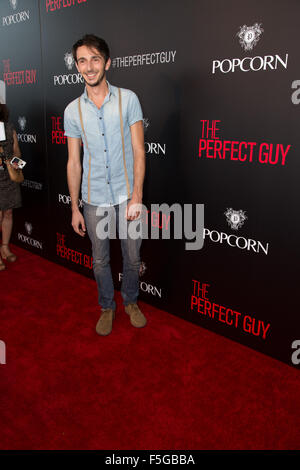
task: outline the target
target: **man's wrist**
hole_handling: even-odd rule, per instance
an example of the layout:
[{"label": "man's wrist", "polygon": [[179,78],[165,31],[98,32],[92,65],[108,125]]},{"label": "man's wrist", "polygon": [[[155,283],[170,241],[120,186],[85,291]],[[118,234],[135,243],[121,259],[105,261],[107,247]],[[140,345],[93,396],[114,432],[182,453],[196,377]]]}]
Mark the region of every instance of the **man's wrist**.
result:
[{"label": "man's wrist", "polygon": [[77,212],[78,211],[79,213],[79,208],[78,204],[75,204],[75,203],[71,205],[71,208],[72,212]]},{"label": "man's wrist", "polygon": [[143,195],[144,194],[140,191],[133,191],[132,195],[132,199],[138,200],[142,201]]}]

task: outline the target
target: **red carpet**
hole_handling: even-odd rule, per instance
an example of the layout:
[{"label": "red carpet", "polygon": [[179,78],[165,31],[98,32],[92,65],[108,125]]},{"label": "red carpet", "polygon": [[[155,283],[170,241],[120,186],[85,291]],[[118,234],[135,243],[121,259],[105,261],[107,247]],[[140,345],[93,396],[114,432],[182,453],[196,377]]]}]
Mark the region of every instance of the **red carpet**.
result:
[{"label": "red carpet", "polygon": [[7,363],[0,366],[1,381],[0,390],[0,449],[117,449],[187,450],[204,449],[300,449],[300,443],[300,378],[299,371],[208,331],[144,304],[143,309],[148,318],[148,326],[140,330],[133,328],[122,308],[119,293],[117,314],[112,335],[102,338],[95,333],[94,328],[99,316],[95,282],[52,263],[19,248],[14,249],[20,260],[0,274],[1,298],[0,339],[6,342]]}]

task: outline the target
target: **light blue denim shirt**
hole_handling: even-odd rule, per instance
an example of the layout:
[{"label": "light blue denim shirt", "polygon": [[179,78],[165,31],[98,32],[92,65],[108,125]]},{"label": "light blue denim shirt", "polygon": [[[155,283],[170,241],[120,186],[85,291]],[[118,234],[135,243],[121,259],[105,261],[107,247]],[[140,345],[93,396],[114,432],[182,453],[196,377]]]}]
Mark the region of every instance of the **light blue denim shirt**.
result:
[{"label": "light blue denim shirt", "polygon": [[[83,140],[84,153],[83,157],[82,198],[84,202],[94,205],[107,206],[119,204],[128,198],[123,159],[122,141],[120,123],[118,88],[108,83],[109,92],[100,109],[88,98],[86,88],[80,98],[84,128],[88,144],[88,150],[81,126],[78,108],[78,99],[71,102],[66,108],[64,114],[64,122],[65,136],[79,138]],[[127,170],[131,197],[133,188],[133,153],[130,128],[134,123],[143,119],[140,103],[135,93],[127,89],[121,88],[122,110],[124,133],[126,166]],[[91,153],[90,188],[90,201],[88,197],[89,158]]]}]

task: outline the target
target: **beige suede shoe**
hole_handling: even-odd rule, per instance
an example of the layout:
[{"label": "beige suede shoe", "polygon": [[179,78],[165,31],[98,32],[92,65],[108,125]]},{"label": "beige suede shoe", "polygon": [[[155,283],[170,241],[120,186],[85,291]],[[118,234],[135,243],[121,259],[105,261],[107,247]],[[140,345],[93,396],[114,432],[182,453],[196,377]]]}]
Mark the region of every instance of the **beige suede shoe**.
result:
[{"label": "beige suede shoe", "polygon": [[132,303],[125,306],[125,311],[130,317],[130,321],[133,326],[139,328],[144,327],[147,323],[147,321],[145,317],[141,311],[136,303]]},{"label": "beige suede shoe", "polygon": [[98,321],[96,327],[96,333],[102,336],[105,336],[110,334],[112,330],[112,324],[115,317],[115,311],[111,309],[107,308],[109,309],[102,309],[101,315]]}]

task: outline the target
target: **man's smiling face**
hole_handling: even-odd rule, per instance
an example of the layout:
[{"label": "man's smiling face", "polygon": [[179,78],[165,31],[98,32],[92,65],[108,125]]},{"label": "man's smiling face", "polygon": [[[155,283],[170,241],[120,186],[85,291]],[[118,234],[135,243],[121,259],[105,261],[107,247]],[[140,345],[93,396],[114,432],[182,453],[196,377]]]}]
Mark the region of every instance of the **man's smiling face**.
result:
[{"label": "man's smiling face", "polygon": [[82,46],[77,49],[77,59],[76,66],[79,73],[81,73],[87,85],[93,87],[98,86],[102,81],[105,76],[106,71],[109,69],[111,62],[110,58],[105,64],[104,58],[97,49],[84,46]]}]

